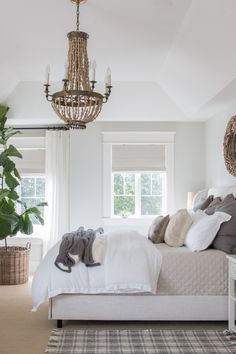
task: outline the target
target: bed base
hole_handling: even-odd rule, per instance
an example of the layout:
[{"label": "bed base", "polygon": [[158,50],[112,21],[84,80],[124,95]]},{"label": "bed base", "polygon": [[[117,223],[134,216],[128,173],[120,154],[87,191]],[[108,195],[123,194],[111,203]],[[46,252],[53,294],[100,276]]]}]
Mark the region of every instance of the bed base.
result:
[{"label": "bed base", "polygon": [[63,294],[50,299],[49,316],[49,320],[57,320],[57,324],[61,329],[62,325],[62,320],[90,320],[113,321],[227,321],[228,317],[228,296],[175,296],[141,295],[91,295]]}]

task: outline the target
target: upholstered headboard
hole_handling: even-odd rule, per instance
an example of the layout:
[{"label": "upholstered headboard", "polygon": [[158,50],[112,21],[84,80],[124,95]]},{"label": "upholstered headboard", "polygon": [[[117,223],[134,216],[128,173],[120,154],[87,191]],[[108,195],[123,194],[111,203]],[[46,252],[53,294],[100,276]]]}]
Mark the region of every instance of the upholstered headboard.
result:
[{"label": "upholstered headboard", "polygon": [[195,196],[193,200],[193,207],[199,203],[201,199],[210,195],[213,195],[214,197],[218,197],[218,196],[223,198],[227,195],[231,193],[233,194],[236,199],[236,185],[233,186],[217,187],[211,187],[213,188],[203,190],[198,192]]}]

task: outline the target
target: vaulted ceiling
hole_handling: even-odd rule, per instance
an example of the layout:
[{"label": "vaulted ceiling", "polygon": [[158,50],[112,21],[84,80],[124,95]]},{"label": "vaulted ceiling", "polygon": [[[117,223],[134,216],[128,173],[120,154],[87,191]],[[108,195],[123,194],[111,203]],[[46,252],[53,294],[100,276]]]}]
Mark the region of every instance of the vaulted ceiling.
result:
[{"label": "vaulted ceiling", "polygon": [[[108,64],[112,69],[114,88],[113,94],[101,117],[105,121],[148,121],[188,121],[205,120],[236,101],[236,46],[235,42],[236,26],[236,0],[150,0],[144,1],[130,0],[126,1],[108,0],[88,0],[81,8],[81,29],[89,33],[89,56],[97,62],[97,79],[102,81]],[[75,28],[75,6],[68,0],[43,0],[39,1],[25,0],[11,2],[2,0],[0,4],[1,19],[0,24],[0,101],[9,104],[12,108],[11,118],[21,122],[33,120],[38,123],[42,119],[56,119],[49,104],[45,102],[42,92],[42,85],[46,65],[50,63],[52,70],[51,75],[56,89],[63,75],[67,51],[67,32]]]}]

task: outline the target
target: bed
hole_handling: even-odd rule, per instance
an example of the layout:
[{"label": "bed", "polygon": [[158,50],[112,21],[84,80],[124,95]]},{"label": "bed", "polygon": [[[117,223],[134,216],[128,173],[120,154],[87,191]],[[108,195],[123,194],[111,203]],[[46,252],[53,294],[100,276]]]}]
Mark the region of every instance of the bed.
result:
[{"label": "bed", "polygon": [[[194,320],[205,321],[222,321],[227,320],[227,315],[228,299],[227,295],[228,283],[228,268],[226,256],[224,252],[212,249],[201,252],[192,252],[186,247],[172,248],[163,243],[156,246],[162,256],[162,264],[157,286],[156,294],[145,293],[131,294],[60,294],[49,299],[49,320],[57,320],[58,327],[62,327],[62,320],[116,320],[120,321],[133,320],[141,321],[145,320],[154,321],[189,321]],[[202,196],[206,196],[212,194],[216,196],[224,196],[229,193],[236,193],[236,187],[224,187],[224,188],[205,190],[198,193],[195,198],[194,203],[198,202]]]}]

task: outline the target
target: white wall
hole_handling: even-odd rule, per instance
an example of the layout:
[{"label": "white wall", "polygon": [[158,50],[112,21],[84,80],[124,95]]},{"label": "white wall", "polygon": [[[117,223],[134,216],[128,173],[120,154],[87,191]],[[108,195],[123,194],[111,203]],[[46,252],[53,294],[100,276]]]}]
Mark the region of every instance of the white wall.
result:
[{"label": "white wall", "polygon": [[177,123],[176,128],[175,160],[175,209],[186,207],[187,199],[187,192],[191,191],[196,192],[205,188],[205,140],[204,123]]},{"label": "white wall", "polygon": [[186,207],[187,192],[201,190],[205,185],[205,163],[204,130],[204,123],[101,123],[97,122],[89,125],[85,131],[71,131],[71,163],[70,186],[71,229],[75,229],[80,225],[87,227],[97,227],[102,225],[102,212],[103,208],[102,193],[102,131],[176,131],[175,156],[175,209],[183,207]]},{"label": "white wall", "polygon": [[206,151],[206,187],[217,186],[223,186],[232,185],[236,184],[236,178],[228,173],[224,163],[223,146],[224,136],[227,124],[231,117],[236,114],[236,108],[231,107],[227,110],[208,120],[205,124]]}]

